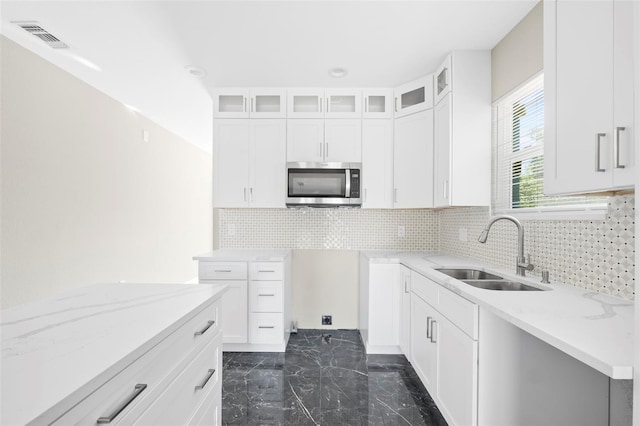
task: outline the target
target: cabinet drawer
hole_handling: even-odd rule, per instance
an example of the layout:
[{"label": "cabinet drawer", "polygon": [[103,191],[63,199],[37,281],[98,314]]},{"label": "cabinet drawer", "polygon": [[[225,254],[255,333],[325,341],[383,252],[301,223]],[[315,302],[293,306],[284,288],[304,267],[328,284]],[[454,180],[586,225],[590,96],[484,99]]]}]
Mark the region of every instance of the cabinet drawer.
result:
[{"label": "cabinet drawer", "polygon": [[251,314],[249,330],[249,339],[250,343],[271,344],[278,344],[282,342],[284,338],[283,317],[282,313],[256,313]]},{"label": "cabinet drawer", "polygon": [[254,262],[250,264],[250,280],[284,280],[284,267],[282,262]]},{"label": "cabinet drawer", "polygon": [[221,391],[211,396],[208,396],[188,423],[189,425],[196,426],[218,426],[222,424],[221,407]]},{"label": "cabinet drawer", "polygon": [[418,295],[425,301],[434,307],[437,307],[438,303],[438,293],[440,286],[422,275],[413,271],[411,273],[411,288],[412,292]]},{"label": "cabinet drawer", "polygon": [[[151,404],[154,398],[163,391],[161,384],[170,381],[179,373],[175,368],[179,362],[210,340],[213,335],[219,331],[219,302],[216,301],[197,314],[192,319],[112,378],[59,419],[53,424],[66,425],[79,423],[86,424],[95,424],[98,418],[111,416],[124,401],[132,400],[113,420],[111,424],[130,423]],[[139,385],[146,385],[145,389],[135,389]]]},{"label": "cabinet drawer", "polygon": [[222,334],[219,333],[203,350],[199,352],[186,367],[142,415],[135,422],[146,425],[173,425],[188,424],[190,419],[196,414],[201,404],[206,403],[207,398],[210,398],[219,393],[221,388],[222,358],[221,354]]},{"label": "cabinet drawer", "polygon": [[247,279],[247,262],[213,262],[199,261],[199,279],[232,280],[243,280]]},{"label": "cabinet drawer", "polygon": [[283,312],[283,296],[282,298],[283,285],[282,281],[251,281],[249,293],[250,297],[250,308],[251,312],[259,312],[272,313]]},{"label": "cabinet drawer", "polygon": [[439,288],[439,303],[437,308],[441,313],[470,337],[477,341],[478,335],[478,306],[475,304],[459,296],[444,288]]}]

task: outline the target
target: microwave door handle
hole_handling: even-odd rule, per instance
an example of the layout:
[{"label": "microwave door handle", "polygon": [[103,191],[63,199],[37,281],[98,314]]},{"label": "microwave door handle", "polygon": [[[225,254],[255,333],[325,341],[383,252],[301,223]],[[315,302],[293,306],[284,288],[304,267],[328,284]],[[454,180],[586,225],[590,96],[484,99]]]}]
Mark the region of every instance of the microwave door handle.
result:
[{"label": "microwave door handle", "polygon": [[351,173],[350,169],[345,169],[346,181],[345,192],[345,196],[346,198],[350,198],[351,196]]}]

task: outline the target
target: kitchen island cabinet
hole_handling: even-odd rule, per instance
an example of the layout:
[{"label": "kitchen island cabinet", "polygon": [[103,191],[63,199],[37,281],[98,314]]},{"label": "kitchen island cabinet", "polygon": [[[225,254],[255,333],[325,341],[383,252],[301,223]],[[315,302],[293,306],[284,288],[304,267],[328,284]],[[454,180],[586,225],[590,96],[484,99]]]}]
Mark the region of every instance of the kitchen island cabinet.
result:
[{"label": "kitchen island cabinet", "polygon": [[[111,422],[115,424],[191,424],[197,416],[202,424],[216,425],[220,424],[221,388],[222,369],[221,324],[219,316],[220,298],[226,290],[225,286],[178,284],[103,284],[78,288],[51,299],[2,311],[2,408],[0,421],[3,425],[26,424],[90,424]],[[201,415],[206,407],[207,418]]]}]

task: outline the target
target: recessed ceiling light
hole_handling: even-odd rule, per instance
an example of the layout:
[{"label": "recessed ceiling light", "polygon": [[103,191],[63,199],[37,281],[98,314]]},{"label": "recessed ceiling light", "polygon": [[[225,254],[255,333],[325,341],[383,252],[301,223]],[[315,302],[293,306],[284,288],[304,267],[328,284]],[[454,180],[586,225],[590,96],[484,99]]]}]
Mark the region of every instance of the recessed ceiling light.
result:
[{"label": "recessed ceiling light", "polygon": [[342,67],[336,67],[329,70],[329,75],[335,78],[341,78],[346,76],[347,74],[347,69]]},{"label": "recessed ceiling light", "polygon": [[198,77],[202,77],[206,76],[207,73],[205,69],[199,67],[191,66],[185,66],[185,68],[188,72],[190,74],[193,76]]}]

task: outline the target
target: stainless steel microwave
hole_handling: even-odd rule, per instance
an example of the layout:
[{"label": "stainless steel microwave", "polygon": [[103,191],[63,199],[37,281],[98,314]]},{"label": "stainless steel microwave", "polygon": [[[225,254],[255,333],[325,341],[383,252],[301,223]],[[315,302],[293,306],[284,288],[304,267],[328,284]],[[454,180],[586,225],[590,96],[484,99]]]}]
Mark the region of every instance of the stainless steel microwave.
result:
[{"label": "stainless steel microwave", "polygon": [[323,163],[301,162],[288,162],[287,167],[287,192],[286,203],[287,207],[360,207],[362,203],[361,196],[361,178],[362,168],[361,163]]}]

